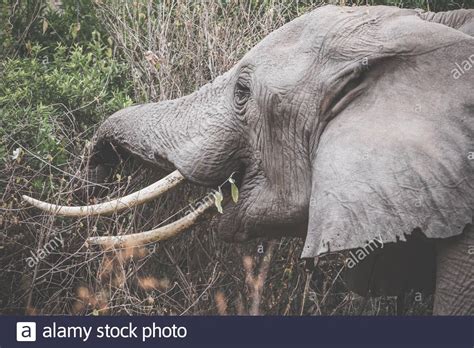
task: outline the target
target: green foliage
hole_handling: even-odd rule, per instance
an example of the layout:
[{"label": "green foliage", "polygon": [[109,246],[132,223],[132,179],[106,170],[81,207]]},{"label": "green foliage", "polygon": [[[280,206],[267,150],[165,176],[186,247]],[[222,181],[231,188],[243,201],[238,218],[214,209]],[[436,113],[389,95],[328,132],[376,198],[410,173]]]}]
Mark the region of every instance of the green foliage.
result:
[{"label": "green foliage", "polygon": [[27,57],[8,59],[0,63],[0,107],[1,119],[0,136],[2,140],[0,147],[1,157],[6,158],[7,145],[17,142],[35,151],[38,155],[54,157],[56,164],[64,161],[62,154],[65,146],[63,128],[71,131],[82,132],[117,110],[132,104],[128,95],[129,85],[124,73],[125,67],[112,57],[110,48],[102,44],[98,33],[94,33],[92,42],[81,46],[76,44],[69,48],[57,43],[51,56],[47,54],[47,49],[39,45],[32,46]]},{"label": "green foliage", "polygon": [[217,209],[219,213],[223,214],[222,202],[223,200],[223,195],[219,187],[219,191],[214,192],[214,202]]},{"label": "green foliage", "polygon": [[238,202],[239,194],[238,188],[236,184],[235,183],[231,183],[231,194],[233,202],[236,203]]},{"label": "green foliage", "polygon": [[228,180],[231,186],[231,194],[233,202],[236,203],[238,202],[239,195],[239,191],[235,181],[232,177],[232,174],[231,176]]},{"label": "green foliage", "polygon": [[104,39],[104,30],[96,16],[96,9],[92,0],[63,1],[59,8],[46,0],[20,2],[0,1],[0,59],[0,158],[7,162],[13,149],[17,149],[19,145],[25,146],[36,154],[57,164],[63,163],[66,159],[65,151],[73,143],[80,146],[85,137],[72,142],[65,138],[73,138],[80,132],[86,131],[111,113],[132,103],[129,94],[130,87],[126,73],[126,66],[115,58],[112,53],[112,41]]},{"label": "green foliage", "polygon": [[28,55],[32,44],[40,42],[46,53],[52,54],[57,44],[61,43],[64,47],[70,47],[75,43],[84,43],[91,40],[93,33],[98,31],[104,38],[104,32],[96,15],[94,4],[92,0],[71,0],[63,1],[60,8],[54,7],[48,0],[30,0],[19,2],[4,1],[0,0],[0,48],[0,55],[13,56],[18,55],[23,56]]}]

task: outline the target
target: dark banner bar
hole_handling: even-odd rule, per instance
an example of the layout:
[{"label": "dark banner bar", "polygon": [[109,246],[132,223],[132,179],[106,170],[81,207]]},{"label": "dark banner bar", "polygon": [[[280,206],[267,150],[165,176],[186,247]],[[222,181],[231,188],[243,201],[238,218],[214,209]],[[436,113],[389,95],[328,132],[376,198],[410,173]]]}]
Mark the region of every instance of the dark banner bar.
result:
[{"label": "dark banner bar", "polygon": [[472,348],[474,344],[474,317],[235,317],[79,317],[49,316],[22,317],[2,316],[0,320],[2,331],[0,341],[0,348],[23,347],[134,347],[155,345],[161,347],[207,347],[211,346],[228,347],[398,347],[431,347]]}]

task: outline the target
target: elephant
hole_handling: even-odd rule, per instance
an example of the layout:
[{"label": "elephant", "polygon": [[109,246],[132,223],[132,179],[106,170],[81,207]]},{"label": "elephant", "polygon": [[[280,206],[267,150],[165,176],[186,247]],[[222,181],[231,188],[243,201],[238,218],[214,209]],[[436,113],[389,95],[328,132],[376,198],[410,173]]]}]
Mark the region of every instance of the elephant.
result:
[{"label": "elephant", "polygon": [[[421,289],[434,292],[434,315],[474,315],[474,230],[473,223],[474,189],[473,171],[474,161],[474,9],[435,13],[385,6],[349,7],[326,5],[302,15],[269,34],[228,71],[189,95],[177,99],[131,106],[114,113],[101,124],[93,137],[91,153],[86,170],[96,183],[105,180],[123,156],[131,156],[171,174],[156,183],[133,194],[93,206],[71,207],[54,205],[24,196],[25,201],[51,213],[73,216],[106,214],[148,201],[186,180],[213,189],[230,181],[239,188],[239,200],[225,202],[222,214],[217,214],[219,236],[227,242],[240,242],[259,237],[276,238],[286,236],[305,238],[301,258],[312,260],[330,253],[346,251],[356,255],[365,250],[364,257],[353,259],[347,277],[350,288],[360,294],[398,294],[405,289]],[[91,236],[87,243],[120,246],[152,242],[169,238],[185,230],[215,204],[211,195],[184,217],[166,226],[146,232],[109,237]]]}]

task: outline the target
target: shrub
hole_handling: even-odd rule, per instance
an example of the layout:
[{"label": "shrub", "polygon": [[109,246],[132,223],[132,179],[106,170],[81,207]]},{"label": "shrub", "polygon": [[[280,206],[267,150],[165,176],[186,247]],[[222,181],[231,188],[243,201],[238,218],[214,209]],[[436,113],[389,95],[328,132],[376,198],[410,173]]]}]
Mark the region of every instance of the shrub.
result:
[{"label": "shrub", "polygon": [[1,42],[0,57],[29,56],[30,44],[41,42],[42,47],[48,55],[52,54],[57,44],[61,43],[64,47],[70,47],[74,44],[88,43],[91,39],[93,32],[99,32],[103,37],[104,32],[99,20],[97,19],[93,0],[61,1],[60,5],[48,0],[37,0],[15,1],[0,0],[0,44]]},{"label": "shrub", "polygon": [[128,95],[129,84],[124,72],[126,66],[112,57],[111,48],[101,44],[99,33],[94,33],[94,39],[85,46],[74,45],[69,49],[58,43],[51,56],[46,55],[44,47],[37,45],[30,46],[28,57],[8,59],[0,63],[0,106],[1,120],[0,135],[2,139],[0,153],[3,160],[8,160],[7,152],[17,145],[22,145],[45,157],[52,158],[54,164],[61,164],[65,161],[64,152],[68,145],[64,141],[64,129],[78,134],[84,132],[86,136],[90,134],[90,127],[117,110],[129,105],[133,102]]}]

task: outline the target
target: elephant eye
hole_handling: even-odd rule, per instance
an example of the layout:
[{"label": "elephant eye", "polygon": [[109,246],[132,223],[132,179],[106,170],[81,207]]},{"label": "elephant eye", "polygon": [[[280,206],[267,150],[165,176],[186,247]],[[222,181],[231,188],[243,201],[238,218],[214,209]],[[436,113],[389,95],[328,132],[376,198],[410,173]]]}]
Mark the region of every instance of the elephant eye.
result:
[{"label": "elephant eye", "polygon": [[234,99],[235,105],[240,112],[244,106],[249,98],[250,94],[250,88],[244,83],[240,81],[238,81],[236,85],[234,95]]}]

